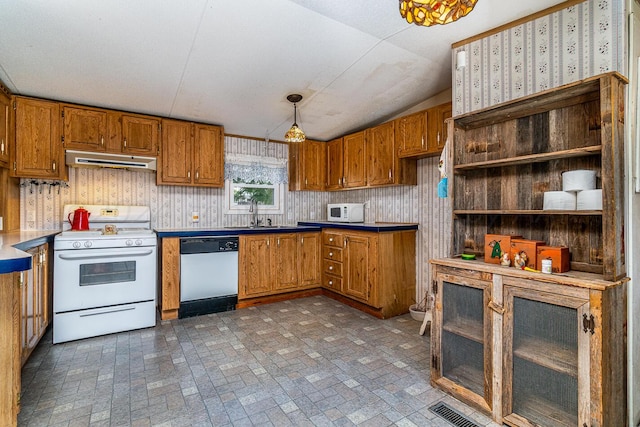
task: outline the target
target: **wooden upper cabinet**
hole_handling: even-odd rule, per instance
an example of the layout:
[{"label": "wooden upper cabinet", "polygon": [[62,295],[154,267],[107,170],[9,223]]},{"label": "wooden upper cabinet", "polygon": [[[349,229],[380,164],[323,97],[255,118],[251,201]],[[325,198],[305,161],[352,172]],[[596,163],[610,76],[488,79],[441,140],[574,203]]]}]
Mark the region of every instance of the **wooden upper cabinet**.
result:
[{"label": "wooden upper cabinet", "polygon": [[162,134],[160,156],[160,166],[157,176],[157,185],[180,185],[222,187],[224,183],[224,144],[222,127],[217,126],[205,125],[176,120],[162,119]]},{"label": "wooden upper cabinet", "polygon": [[443,149],[447,139],[447,128],[444,121],[452,116],[452,103],[449,102],[427,110],[427,142],[428,152],[439,154]]},{"label": "wooden upper cabinet", "polygon": [[194,145],[193,149],[194,185],[217,187],[223,187],[224,183],[224,132],[222,127],[218,126],[199,124],[194,124]]},{"label": "wooden upper cabinet", "polygon": [[321,191],[325,190],[326,174],[326,143],[307,139],[306,141],[299,143],[289,143],[289,190],[294,191],[298,190]]},{"label": "wooden upper cabinet", "polygon": [[64,152],[62,145],[60,127],[60,108],[58,103],[20,97],[16,97],[15,105],[16,111],[16,148],[14,154],[13,176],[26,178],[67,179],[67,169],[64,163]]},{"label": "wooden upper cabinet", "polygon": [[158,118],[144,116],[123,114],[121,117],[122,133],[122,152],[128,154],[135,154],[153,156],[157,156],[159,134],[160,122]]},{"label": "wooden upper cabinet", "polygon": [[326,173],[326,144],[322,142],[308,140],[303,143],[302,153],[303,177],[303,189],[308,190],[321,191],[325,189]]},{"label": "wooden upper cabinet", "polygon": [[398,157],[403,158],[421,158],[439,155],[442,151],[447,139],[447,128],[444,123],[446,119],[452,116],[452,103],[448,102],[395,120],[396,125],[395,136],[396,140]]},{"label": "wooden upper cabinet", "polygon": [[420,112],[396,119],[395,122],[395,140],[398,147],[398,157],[408,157],[425,153],[426,149],[426,117],[427,115],[425,111]]},{"label": "wooden upper cabinet", "polygon": [[97,152],[102,152],[106,151],[107,126],[107,112],[102,110],[72,107],[74,106],[62,105],[63,129],[63,140],[65,149],[82,150]]},{"label": "wooden upper cabinet", "polygon": [[344,170],[343,187],[346,188],[363,187],[367,185],[367,170],[366,168],[367,158],[365,146],[365,131],[362,131],[349,135],[343,137],[343,166]]},{"label": "wooden upper cabinet", "polygon": [[11,123],[11,99],[0,89],[0,166],[9,167],[10,158],[9,154],[11,145],[10,142],[12,140]]},{"label": "wooden upper cabinet", "polygon": [[367,185],[386,185],[394,182],[394,176],[396,172],[397,159],[394,149],[394,122],[391,121],[366,130],[366,150],[368,158],[367,171]]},{"label": "wooden upper cabinet", "polygon": [[162,135],[160,155],[160,168],[157,173],[157,184],[171,184],[184,185],[192,183],[192,127],[191,123],[177,120],[162,119]]},{"label": "wooden upper cabinet", "polygon": [[343,138],[337,138],[326,143],[326,183],[325,190],[337,190],[342,188],[343,184]]}]

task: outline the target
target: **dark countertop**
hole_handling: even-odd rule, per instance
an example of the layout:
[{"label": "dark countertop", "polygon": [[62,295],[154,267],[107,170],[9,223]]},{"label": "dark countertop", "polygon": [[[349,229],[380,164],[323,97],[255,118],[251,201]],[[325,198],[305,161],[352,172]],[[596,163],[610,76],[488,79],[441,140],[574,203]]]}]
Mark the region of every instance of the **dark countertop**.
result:
[{"label": "dark countertop", "polygon": [[4,274],[28,270],[32,268],[31,261],[31,255],[24,251],[41,245],[45,243],[52,243],[56,234],[61,230],[45,230],[43,231],[18,231],[0,234],[0,274]]},{"label": "dark countertop", "polygon": [[159,238],[176,237],[205,237],[228,236],[235,236],[249,234],[267,234],[280,233],[303,232],[313,232],[320,231],[321,227],[315,226],[283,225],[278,226],[254,227],[229,227],[194,229],[195,228],[183,229],[154,229]]},{"label": "dark countertop", "polygon": [[296,225],[284,225],[268,227],[229,227],[194,229],[195,228],[183,229],[154,229],[159,238],[176,237],[202,237],[233,236],[251,234],[262,234],[321,231],[324,228],[333,228],[364,231],[379,232],[399,231],[408,230],[418,230],[418,224],[414,223],[341,223],[322,221],[301,221]]},{"label": "dark countertop", "polygon": [[322,221],[300,221],[297,225],[314,226],[324,228],[329,228],[353,230],[360,231],[383,232],[413,230],[418,230],[418,223],[412,223],[383,222],[363,223],[346,223]]}]

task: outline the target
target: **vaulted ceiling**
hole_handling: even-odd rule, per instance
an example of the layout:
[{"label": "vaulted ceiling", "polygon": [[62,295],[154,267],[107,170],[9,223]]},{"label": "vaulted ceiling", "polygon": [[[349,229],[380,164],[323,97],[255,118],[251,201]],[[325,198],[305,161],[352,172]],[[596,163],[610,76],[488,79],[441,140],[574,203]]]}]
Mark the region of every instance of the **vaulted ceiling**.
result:
[{"label": "vaulted ceiling", "polygon": [[451,44],[557,4],[559,0],[480,0],[468,16],[446,26],[418,27],[401,19],[396,0],[256,0],[234,1],[212,0],[0,0],[0,78],[11,91],[18,94],[223,125],[226,133],[280,140],[293,121],[293,107],[285,98],[290,93],[301,93],[304,98],[298,105],[298,123],[311,139],[326,140],[381,122],[451,87]]}]

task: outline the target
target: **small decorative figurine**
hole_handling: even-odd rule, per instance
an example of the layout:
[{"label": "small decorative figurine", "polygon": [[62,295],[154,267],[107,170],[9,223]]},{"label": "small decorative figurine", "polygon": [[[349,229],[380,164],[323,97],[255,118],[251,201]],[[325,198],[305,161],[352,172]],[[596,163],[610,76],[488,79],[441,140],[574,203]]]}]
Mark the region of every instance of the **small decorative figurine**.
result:
[{"label": "small decorative figurine", "polygon": [[526,252],[522,251],[520,252],[515,254],[514,259],[514,267],[521,269],[523,269],[526,267],[528,259]]},{"label": "small decorative figurine", "polygon": [[501,265],[506,266],[510,266],[511,263],[509,253],[507,252],[503,252],[501,256]]}]

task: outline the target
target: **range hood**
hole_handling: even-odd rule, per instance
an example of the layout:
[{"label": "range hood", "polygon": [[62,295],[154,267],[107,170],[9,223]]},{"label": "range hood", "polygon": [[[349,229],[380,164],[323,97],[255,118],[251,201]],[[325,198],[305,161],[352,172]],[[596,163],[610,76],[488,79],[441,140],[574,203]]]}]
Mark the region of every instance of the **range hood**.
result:
[{"label": "range hood", "polygon": [[66,150],[65,162],[68,166],[75,167],[96,167],[119,168],[153,171],[157,170],[157,163],[156,158],[139,156],[124,155],[105,153],[89,152]]}]

